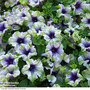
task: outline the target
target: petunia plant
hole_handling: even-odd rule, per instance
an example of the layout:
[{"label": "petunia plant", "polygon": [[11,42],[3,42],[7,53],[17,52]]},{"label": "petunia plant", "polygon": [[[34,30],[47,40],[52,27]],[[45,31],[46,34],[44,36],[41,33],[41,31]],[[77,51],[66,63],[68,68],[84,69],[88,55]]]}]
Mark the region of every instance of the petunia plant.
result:
[{"label": "petunia plant", "polygon": [[90,34],[90,0],[0,0],[0,87],[13,87],[11,86],[18,87],[90,87]]}]

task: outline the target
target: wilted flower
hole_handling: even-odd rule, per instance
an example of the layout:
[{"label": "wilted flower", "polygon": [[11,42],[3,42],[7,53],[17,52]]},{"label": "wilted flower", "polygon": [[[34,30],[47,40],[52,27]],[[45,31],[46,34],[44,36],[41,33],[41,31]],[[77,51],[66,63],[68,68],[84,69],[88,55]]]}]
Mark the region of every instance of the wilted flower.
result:
[{"label": "wilted flower", "polygon": [[41,76],[43,71],[43,66],[41,62],[41,61],[31,59],[27,59],[26,61],[27,65],[24,65],[22,69],[22,72],[25,76],[25,74],[29,77],[27,78],[33,82],[34,82],[34,80]]},{"label": "wilted flower", "polygon": [[32,42],[30,38],[31,38],[29,34],[26,32],[21,32],[21,33],[17,31],[18,32],[16,32],[12,35],[13,36],[9,38],[9,44],[12,44],[12,46],[17,47],[21,45],[22,44],[26,44],[30,43],[31,45]]},{"label": "wilted flower", "polygon": [[72,69],[74,70],[70,70],[68,74],[66,74],[66,82],[72,86],[77,86],[82,79],[83,81],[83,78],[81,74],[79,74],[79,70],[77,69]]}]

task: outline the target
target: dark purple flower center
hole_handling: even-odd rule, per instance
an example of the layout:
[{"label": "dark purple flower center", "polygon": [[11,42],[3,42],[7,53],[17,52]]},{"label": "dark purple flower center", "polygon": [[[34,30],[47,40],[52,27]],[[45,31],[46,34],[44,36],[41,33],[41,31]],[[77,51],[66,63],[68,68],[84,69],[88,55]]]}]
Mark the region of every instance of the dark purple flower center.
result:
[{"label": "dark purple flower center", "polygon": [[64,22],[63,20],[60,25],[62,27],[67,27],[67,26]]},{"label": "dark purple flower center", "polygon": [[25,17],[26,16],[23,12],[21,17]]},{"label": "dark purple flower center", "polygon": [[88,24],[90,24],[90,17],[87,21]]},{"label": "dark purple flower center", "polygon": [[71,75],[70,80],[74,81],[74,82],[79,78],[77,74],[78,73],[72,73],[71,71]]},{"label": "dark purple flower center", "polygon": [[18,38],[17,41],[18,44],[25,43],[25,39],[23,38]]},{"label": "dark purple flower center", "polygon": [[32,51],[30,49],[26,50],[25,48],[23,51],[23,54],[27,55]]},{"label": "dark purple flower center", "polygon": [[63,59],[62,62],[60,64],[63,66],[67,65],[69,63],[66,63]]},{"label": "dark purple flower center", "polygon": [[38,0],[34,0],[35,3],[38,3]]},{"label": "dark purple flower center", "polygon": [[52,53],[54,54],[58,53],[58,51],[59,47],[54,47],[54,45],[51,49]]},{"label": "dark purple flower center", "polygon": [[70,32],[70,36],[71,35],[75,32],[71,30],[68,32]]},{"label": "dark purple flower center", "polygon": [[54,32],[50,32],[48,35],[50,38],[51,39],[55,38],[55,33]]},{"label": "dark purple flower center", "polygon": [[14,63],[14,58],[11,56],[8,57],[3,59],[7,62],[7,66],[9,66],[9,65]]},{"label": "dark purple flower center", "polygon": [[53,75],[56,77],[58,75],[58,71],[53,71],[52,74]]},{"label": "dark purple flower center", "polygon": [[29,70],[29,71],[34,72],[36,68],[37,67],[33,64],[31,64]]},{"label": "dark purple flower center", "polygon": [[64,9],[62,9],[61,13],[65,14],[67,11]]},{"label": "dark purple flower center", "polygon": [[8,77],[12,80],[14,80],[16,79],[12,76]]},{"label": "dark purple flower center", "polygon": [[2,32],[6,29],[5,24],[0,24],[0,32]]},{"label": "dark purple flower center", "polygon": [[84,42],[84,46],[87,48],[90,47],[90,43],[86,42],[85,44]]},{"label": "dark purple flower center", "polygon": [[38,18],[36,17],[32,17],[33,24],[34,23],[38,21]]},{"label": "dark purple flower center", "polygon": [[39,28],[37,28],[36,30],[37,34],[39,31],[42,31],[41,27]]},{"label": "dark purple flower center", "polygon": [[81,2],[79,1],[78,2],[77,1],[75,5],[76,9],[82,8],[81,7]]},{"label": "dark purple flower center", "polygon": [[10,75],[11,74],[15,73],[13,71],[9,71]]}]

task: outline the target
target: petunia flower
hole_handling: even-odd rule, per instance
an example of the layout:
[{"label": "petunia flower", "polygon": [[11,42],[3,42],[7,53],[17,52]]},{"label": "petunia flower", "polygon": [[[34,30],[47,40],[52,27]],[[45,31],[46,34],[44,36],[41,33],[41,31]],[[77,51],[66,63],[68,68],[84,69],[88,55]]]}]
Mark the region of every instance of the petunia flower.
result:
[{"label": "petunia flower", "polygon": [[29,5],[33,7],[38,6],[40,3],[41,2],[45,0],[28,0]]},{"label": "petunia flower", "polygon": [[10,37],[8,41],[10,45],[11,44],[13,45],[11,46],[17,47],[21,45],[22,44],[26,44],[30,43],[31,44],[32,43],[31,38],[31,36],[26,32],[21,32],[21,33],[17,31],[18,32],[16,32],[11,36],[13,37]]},{"label": "petunia flower", "polygon": [[58,17],[62,16],[69,17],[70,19],[71,16],[69,14],[71,10],[71,7],[70,6],[66,7],[65,8],[63,4],[59,4],[58,7],[60,7],[57,11],[57,13]]},{"label": "petunia flower", "polygon": [[72,69],[74,70],[70,70],[68,74],[66,74],[66,82],[72,86],[77,86],[82,79],[83,81],[83,78],[81,74],[79,74],[79,70],[77,69]]},{"label": "petunia flower", "polygon": [[30,27],[32,28],[27,31],[30,33],[34,36],[43,35],[44,33],[43,27],[44,29],[46,25],[42,22],[38,22],[34,23],[32,27]]},{"label": "petunia flower", "polygon": [[18,57],[15,55],[11,55],[13,54],[9,53],[5,55],[1,55],[0,57],[1,61],[0,61],[2,66],[5,67],[9,67],[7,66],[13,65],[17,66],[18,62]]},{"label": "petunia flower", "polygon": [[[1,71],[0,72],[0,77],[2,77],[1,80],[2,81],[8,80],[7,81],[10,79],[11,79],[11,77],[15,78],[20,75],[20,72],[18,67],[16,66],[11,65],[9,66],[5,69]],[[3,77],[4,75],[4,79]]]},{"label": "petunia flower", "polygon": [[88,13],[86,13],[84,17],[83,15],[83,19],[81,20],[83,24],[81,24],[85,27],[89,27],[90,30],[90,14]]},{"label": "petunia flower", "polygon": [[82,13],[83,15],[83,9],[88,6],[87,5],[86,3],[81,1],[82,0],[76,0],[78,1],[74,3],[76,4],[72,5],[74,9],[74,11],[77,12],[75,13],[80,15]]},{"label": "petunia flower", "polygon": [[63,47],[61,43],[57,43],[54,39],[53,41],[49,42],[47,46],[46,45],[45,53],[42,54],[42,56],[45,56],[51,59],[51,61],[57,61],[61,59],[58,57],[64,53]]},{"label": "petunia flower", "polygon": [[36,81],[34,80],[36,79],[42,75],[43,70],[43,66],[41,62],[41,61],[31,59],[27,59],[26,61],[27,65],[24,65],[22,69],[22,73],[25,75],[27,75],[29,80],[32,82]]},{"label": "petunia flower", "polygon": [[20,47],[15,51],[22,55],[19,56],[25,58],[27,58],[25,57],[30,58],[32,56],[38,55],[37,54],[35,47],[31,45],[27,44],[24,44],[20,45]]},{"label": "petunia flower", "polygon": [[62,41],[62,36],[59,34],[61,34],[61,30],[59,30],[53,26],[45,26],[47,27],[43,28],[43,31],[46,33],[43,35],[45,40],[48,42],[52,40],[61,41]]},{"label": "petunia flower", "polygon": [[44,22],[44,18],[41,16],[39,11],[31,11],[31,16],[28,21],[27,23],[28,23],[27,25],[30,29],[32,25],[37,22]]},{"label": "petunia flower", "polygon": [[90,68],[90,52],[85,52],[84,51],[83,56],[79,56],[78,59],[78,61],[81,66],[82,63],[85,67]]},{"label": "petunia flower", "polygon": [[2,36],[5,32],[7,29],[7,24],[3,22],[1,23],[0,24],[0,36]]},{"label": "petunia flower", "polygon": [[79,44],[81,48],[85,51],[89,51],[90,49],[90,41],[86,40],[86,38],[82,38],[81,41],[81,43]]},{"label": "petunia flower", "polygon": [[75,30],[75,28],[76,28],[80,27],[78,25],[74,27],[71,27],[71,26],[65,29],[64,32],[64,33],[68,33],[69,35],[69,37],[71,37]]},{"label": "petunia flower", "polygon": [[69,56],[70,55],[66,55],[64,52],[63,55],[58,56],[60,57],[60,60],[55,62],[55,67],[65,66],[69,64],[70,61]]}]

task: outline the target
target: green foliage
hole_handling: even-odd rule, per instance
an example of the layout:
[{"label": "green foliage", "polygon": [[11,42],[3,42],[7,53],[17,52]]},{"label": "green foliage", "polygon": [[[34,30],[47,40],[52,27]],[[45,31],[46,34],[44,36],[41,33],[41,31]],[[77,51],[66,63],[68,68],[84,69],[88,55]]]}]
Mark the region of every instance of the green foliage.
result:
[{"label": "green foliage", "polygon": [[28,81],[29,80],[25,79],[23,80],[19,83],[18,87],[27,87],[28,83]]}]

